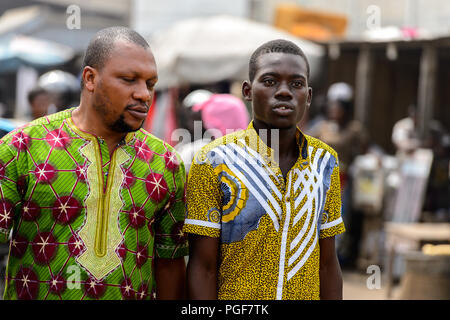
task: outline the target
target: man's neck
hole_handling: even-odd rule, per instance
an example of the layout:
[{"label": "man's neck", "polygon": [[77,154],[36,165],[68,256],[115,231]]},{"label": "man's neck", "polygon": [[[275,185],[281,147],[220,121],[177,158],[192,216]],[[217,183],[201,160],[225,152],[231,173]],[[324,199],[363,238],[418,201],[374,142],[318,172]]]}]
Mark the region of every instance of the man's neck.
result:
[{"label": "man's neck", "polygon": [[108,147],[110,154],[117,146],[125,137],[126,133],[115,132],[108,129],[102,121],[101,117],[96,113],[94,109],[81,101],[80,105],[72,112],[72,120],[77,127],[81,130],[88,133],[96,136],[104,140]]}]

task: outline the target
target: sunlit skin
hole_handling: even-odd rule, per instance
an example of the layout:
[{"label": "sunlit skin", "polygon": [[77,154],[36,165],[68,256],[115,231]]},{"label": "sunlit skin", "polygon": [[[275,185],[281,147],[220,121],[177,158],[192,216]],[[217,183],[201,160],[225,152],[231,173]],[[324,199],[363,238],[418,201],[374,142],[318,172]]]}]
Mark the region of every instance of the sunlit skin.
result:
[{"label": "sunlit skin", "polygon": [[82,130],[95,135],[105,140],[111,152],[128,132],[138,130],[142,125],[146,117],[154,95],[154,87],[158,79],[156,64],[151,49],[123,40],[116,40],[110,56],[106,60],[104,65],[99,70],[88,66],[84,68],[82,75],[85,84],[82,92],[80,106],[72,113],[72,118],[76,126]]}]

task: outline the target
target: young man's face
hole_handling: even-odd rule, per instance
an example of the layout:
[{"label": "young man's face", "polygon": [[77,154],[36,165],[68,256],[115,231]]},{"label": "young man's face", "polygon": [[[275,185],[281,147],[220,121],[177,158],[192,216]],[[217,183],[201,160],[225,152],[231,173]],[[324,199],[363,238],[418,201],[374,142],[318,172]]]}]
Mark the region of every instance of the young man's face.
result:
[{"label": "young man's face", "polygon": [[93,106],[97,113],[103,120],[103,122],[108,129],[115,132],[128,132],[138,130],[142,125],[146,117],[154,95],[154,86],[157,80],[157,72],[155,60],[150,50],[133,43],[119,40],[115,44],[110,56],[105,63],[103,67],[95,73],[96,81],[86,85],[93,86]]},{"label": "young man's face", "polygon": [[252,83],[244,82],[243,88],[243,92],[245,99],[252,102],[254,120],[263,123],[270,128],[287,129],[296,127],[297,123],[301,120],[310,104],[312,95],[312,89],[308,86],[307,73],[307,66],[305,60],[301,56],[292,54],[280,53],[267,53],[258,57],[256,65],[257,69]]}]

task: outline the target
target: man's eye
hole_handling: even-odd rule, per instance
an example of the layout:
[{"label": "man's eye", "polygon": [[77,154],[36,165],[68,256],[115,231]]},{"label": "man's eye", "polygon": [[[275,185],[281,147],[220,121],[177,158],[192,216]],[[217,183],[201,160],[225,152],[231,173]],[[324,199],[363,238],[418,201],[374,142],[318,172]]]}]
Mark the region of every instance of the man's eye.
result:
[{"label": "man's eye", "polygon": [[122,77],[122,81],[123,80],[127,82],[133,82],[134,80],[134,78]]},{"label": "man's eye", "polygon": [[263,83],[268,86],[271,86],[275,84],[275,81],[272,79],[267,79],[263,80]]}]

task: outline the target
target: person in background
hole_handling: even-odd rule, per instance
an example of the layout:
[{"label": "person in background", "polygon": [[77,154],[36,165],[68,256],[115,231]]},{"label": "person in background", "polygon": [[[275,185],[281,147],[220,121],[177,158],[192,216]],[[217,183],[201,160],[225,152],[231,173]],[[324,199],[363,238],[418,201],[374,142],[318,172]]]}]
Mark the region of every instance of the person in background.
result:
[{"label": "person in background", "polygon": [[359,220],[352,208],[352,183],[351,166],[356,156],[367,153],[369,140],[368,135],[361,122],[353,118],[353,89],[349,84],[342,82],[331,84],[327,92],[326,109],[326,119],[322,121],[316,126],[311,134],[333,148],[337,153],[339,157],[340,180],[342,200],[342,215],[348,231],[337,238],[337,246],[340,260],[343,266],[351,266],[354,262],[356,242],[358,241],[357,236],[352,235],[359,235]]},{"label": "person in background", "polygon": [[421,143],[419,137],[417,126],[417,114],[416,105],[412,104],[408,106],[408,117],[401,119],[395,123],[392,132],[392,141],[395,146],[397,150],[397,155],[400,160],[405,156],[411,153],[419,147]]},{"label": "person in background", "polygon": [[32,120],[54,113],[56,109],[53,99],[54,100],[52,93],[43,88],[39,86],[36,86],[29,92],[27,97],[31,108],[31,116]]},{"label": "person in background", "polygon": [[211,94],[207,100],[201,101],[192,106],[192,113],[198,114],[201,122],[202,130],[202,137],[198,140],[194,135],[194,141],[181,146],[178,151],[185,165],[187,175],[189,173],[190,166],[195,154],[203,147],[213,140],[232,132],[244,129],[248,126],[249,120],[249,115],[245,105],[241,99],[229,94]]}]

